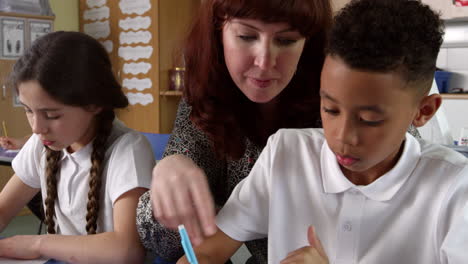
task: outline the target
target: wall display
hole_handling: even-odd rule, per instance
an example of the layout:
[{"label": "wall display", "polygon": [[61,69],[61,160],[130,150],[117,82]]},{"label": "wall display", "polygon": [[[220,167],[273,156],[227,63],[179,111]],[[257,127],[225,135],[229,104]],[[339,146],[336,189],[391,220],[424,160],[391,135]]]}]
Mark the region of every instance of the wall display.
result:
[{"label": "wall display", "polygon": [[105,19],[109,19],[110,15],[110,11],[109,7],[105,6],[102,6],[102,7],[90,9],[84,11],[83,18],[86,20],[91,20],[93,21]]},{"label": "wall display", "polygon": [[124,73],[136,75],[141,73],[146,74],[148,73],[151,68],[152,67],[150,63],[143,62],[140,62],[136,63],[124,63],[123,68]]},{"label": "wall display", "polygon": [[141,15],[150,10],[151,9],[151,5],[150,0],[120,0],[119,5],[120,8],[123,14],[128,14],[126,15],[132,14],[136,14]]},{"label": "wall display", "polygon": [[110,33],[110,27],[109,20],[105,20],[103,21],[99,21],[91,23],[84,24],[83,27],[84,33],[85,33],[97,39],[109,37]]},{"label": "wall display", "polygon": [[142,30],[144,31],[139,31],[135,32],[131,31],[127,32],[121,32],[119,36],[119,40],[120,44],[132,44],[139,43],[148,44],[152,38],[152,34],[148,31]]},{"label": "wall display", "polygon": [[87,5],[89,8],[98,7],[103,5],[106,4],[106,0],[86,0]]},{"label": "wall display", "polygon": [[153,52],[153,47],[151,46],[134,46],[136,47],[129,46],[121,47],[118,48],[118,55],[126,61],[131,60],[147,59],[150,58]]},{"label": "wall display", "polygon": [[129,101],[129,104],[132,105],[140,104],[144,106],[149,104],[153,102],[154,100],[152,94],[148,93],[136,93],[128,92],[130,93],[126,93],[126,95]]},{"label": "wall display", "polygon": [[147,29],[150,27],[151,23],[151,18],[146,16],[147,17],[138,16],[133,18],[129,17],[119,20],[119,27],[123,29],[123,30],[127,30],[131,29],[134,30]]},{"label": "wall display", "polygon": [[0,17],[0,30],[1,48],[1,52],[0,57],[4,59],[16,59],[22,55],[24,51],[25,43],[25,28],[26,20],[22,18],[6,17]]},{"label": "wall display", "polygon": [[152,87],[152,83],[151,79],[147,78],[142,79],[136,78],[135,77],[130,79],[126,78],[123,81],[123,87],[127,89],[135,89],[139,91],[142,91],[146,89],[150,89]]},{"label": "wall display", "polygon": [[36,39],[44,35],[53,31],[53,23],[52,21],[38,20],[33,20],[29,19],[28,21],[29,27],[29,41],[28,46],[33,43]]}]

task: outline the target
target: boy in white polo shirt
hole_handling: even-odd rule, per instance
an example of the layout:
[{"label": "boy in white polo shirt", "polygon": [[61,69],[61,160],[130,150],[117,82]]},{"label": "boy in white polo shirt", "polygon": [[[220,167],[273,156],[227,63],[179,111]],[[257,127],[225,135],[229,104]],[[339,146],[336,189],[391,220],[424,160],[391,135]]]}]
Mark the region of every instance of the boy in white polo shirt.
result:
[{"label": "boy in white polo shirt", "polygon": [[468,160],[460,154],[447,148],[418,140],[405,132],[410,125],[422,126],[434,115],[441,103],[440,95],[428,95],[434,75],[436,58],[442,41],[443,26],[438,16],[427,6],[413,0],[360,0],[349,3],[335,18],[321,78],[321,110],[324,131],[313,129],[284,129],[272,136],[248,177],[237,186],[217,218],[220,231],[195,249],[200,263],[224,263],[244,241],[268,237],[268,263],[357,263],[382,264],[409,263],[413,264],[444,263],[468,263],[468,239],[459,236],[467,233],[467,225],[463,224],[463,208],[468,206]]}]

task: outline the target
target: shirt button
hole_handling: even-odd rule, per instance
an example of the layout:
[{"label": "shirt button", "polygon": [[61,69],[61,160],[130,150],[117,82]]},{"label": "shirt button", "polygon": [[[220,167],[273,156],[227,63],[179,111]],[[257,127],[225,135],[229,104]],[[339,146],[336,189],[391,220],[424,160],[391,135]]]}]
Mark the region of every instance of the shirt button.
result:
[{"label": "shirt button", "polygon": [[343,227],[343,231],[348,232],[352,231],[352,223],[349,221],[347,221],[343,224],[342,229]]}]

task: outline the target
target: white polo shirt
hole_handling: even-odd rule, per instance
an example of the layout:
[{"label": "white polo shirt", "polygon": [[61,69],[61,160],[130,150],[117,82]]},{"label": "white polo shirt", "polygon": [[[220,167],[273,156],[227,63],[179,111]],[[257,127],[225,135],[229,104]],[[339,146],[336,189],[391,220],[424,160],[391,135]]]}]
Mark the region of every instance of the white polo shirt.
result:
[{"label": "white polo shirt", "polygon": [[[235,240],[246,241],[268,236],[268,262],[276,264],[286,257],[288,253],[308,245],[307,228],[313,224],[331,263],[348,264],[355,263],[382,264],[409,263],[413,264],[444,263],[468,263],[468,244],[465,238],[462,243],[453,243],[457,236],[456,224],[463,216],[462,211],[468,200],[468,160],[460,154],[444,147],[420,142],[407,133],[402,155],[395,167],[370,185],[357,187],[343,175],[334,155],[326,143],[322,131],[317,129],[283,129],[271,137],[248,177],[238,184],[217,217],[218,227]],[[458,253],[465,262],[447,262]],[[450,244],[450,250],[446,250],[446,244]],[[449,231],[451,236],[447,239]]]},{"label": "white polo shirt", "polygon": [[[120,121],[115,119],[111,134],[108,141],[110,145],[105,153],[104,166],[101,187],[100,207],[97,228],[97,232],[113,231],[113,204],[123,194],[138,187],[149,188],[151,180],[152,171],[155,161],[150,144],[142,134],[124,126]],[[89,184],[89,174],[91,163],[92,142],[74,153],[68,153],[64,148],[62,156],[60,171],[57,176],[57,199],[55,203],[56,229],[58,234],[73,235],[86,235],[86,219]],[[32,135],[12,162],[13,169],[18,177],[26,184],[34,188],[41,188],[43,202],[47,196],[47,191],[45,175],[46,154],[44,146],[37,135]]]}]

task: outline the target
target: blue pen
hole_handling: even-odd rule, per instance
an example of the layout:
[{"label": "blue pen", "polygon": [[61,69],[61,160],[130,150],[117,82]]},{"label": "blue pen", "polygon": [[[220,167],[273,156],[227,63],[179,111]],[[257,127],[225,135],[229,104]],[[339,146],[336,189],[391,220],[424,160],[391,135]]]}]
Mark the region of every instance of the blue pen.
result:
[{"label": "blue pen", "polygon": [[190,239],[184,226],[185,225],[179,225],[178,227],[181,238],[181,242],[186,256],[190,264],[198,264],[198,262],[191,243]]}]

